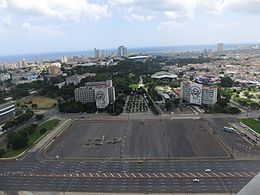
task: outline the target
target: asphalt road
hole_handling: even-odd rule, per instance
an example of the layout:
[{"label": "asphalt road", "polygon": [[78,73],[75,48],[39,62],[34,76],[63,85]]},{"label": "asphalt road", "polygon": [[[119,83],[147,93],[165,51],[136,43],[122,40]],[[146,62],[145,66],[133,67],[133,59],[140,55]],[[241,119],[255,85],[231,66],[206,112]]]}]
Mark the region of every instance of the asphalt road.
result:
[{"label": "asphalt road", "polygon": [[[40,162],[19,161],[6,163],[7,162],[0,162],[0,190],[6,191],[10,190],[39,191],[55,191],[100,192],[139,192],[146,193],[153,192],[162,193],[166,192],[170,193],[175,192],[185,193],[189,192],[206,193],[224,193],[237,192],[253,178],[260,170],[260,161],[234,161],[230,160],[226,161],[169,161],[147,162],[140,163],[138,162],[126,162],[122,161],[114,162],[109,161],[105,162],[91,162],[83,161],[79,162],[73,161],[55,161],[45,160]],[[198,183],[191,181],[195,178],[201,180]],[[205,172],[205,169],[211,169],[211,172]]]}]

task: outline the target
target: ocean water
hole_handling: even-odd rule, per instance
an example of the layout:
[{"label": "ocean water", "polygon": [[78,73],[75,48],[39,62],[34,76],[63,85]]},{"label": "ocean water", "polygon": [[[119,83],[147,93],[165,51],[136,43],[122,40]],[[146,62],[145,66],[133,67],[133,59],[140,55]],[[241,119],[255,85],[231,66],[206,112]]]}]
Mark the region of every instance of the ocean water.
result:
[{"label": "ocean water", "polygon": [[[91,57],[95,54],[93,50],[85,50],[87,51],[59,52],[47,53],[29,54],[17,55],[1,56],[1,53],[0,56],[0,63],[15,63],[20,60],[23,59],[30,62],[34,62],[40,60],[54,60],[61,59],[62,56],[79,56]],[[128,48],[129,53],[134,54],[159,53],[168,53],[175,52],[198,51],[202,51],[205,49],[209,49],[216,50],[217,45],[192,45],[190,46],[183,46],[161,47],[154,47],[132,48]],[[226,44],[225,47],[226,50],[231,50],[237,48],[235,47],[242,44]],[[115,53],[118,51],[116,49],[105,49],[101,51],[108,54]]]}]

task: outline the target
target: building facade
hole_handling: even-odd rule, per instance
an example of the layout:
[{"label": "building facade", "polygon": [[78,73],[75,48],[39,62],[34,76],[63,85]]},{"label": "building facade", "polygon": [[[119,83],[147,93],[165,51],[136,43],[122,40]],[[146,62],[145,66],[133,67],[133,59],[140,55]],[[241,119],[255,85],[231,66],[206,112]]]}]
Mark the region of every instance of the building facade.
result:
[{"label": "building facade", "polygon": [[75,89],[74,93],[76,102],[87,103],[96,103],[96,105],[98,109],[102,109],[106,108],[109,104],[114,102],[115,100],[115,89],[112,84],[112,80],[107,80],[109,81],[99,82],[90,82],[85,84],[85,87],[82,87]]},{"label": "building facade", "polygon": [[121,57],[127,57],[128,54],[127,49],[126,47],[122,46],[121,45],[118,49],[118,56]]},{"label": "building facade", "polygon": [[181,91],[180,95],[181,99],[191,104],[200,105],[207,105],[212,106],[217,102],[217,98],[218,88],[215,86],[207,86],[189,81],[183,81],[181,84]]},{"label": "building facade", "polygon": [[4,103],[6,104],[1,104],[0,107],[0,124],[1,124],[6,121],[14,117],[15,115],[15,105],[12,103]]}]

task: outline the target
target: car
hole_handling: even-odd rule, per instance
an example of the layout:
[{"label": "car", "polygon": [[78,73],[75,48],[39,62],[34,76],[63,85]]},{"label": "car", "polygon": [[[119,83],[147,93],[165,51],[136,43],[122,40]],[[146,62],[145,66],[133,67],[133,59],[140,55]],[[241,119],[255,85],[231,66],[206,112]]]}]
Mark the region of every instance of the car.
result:
[{"label": "car", "polygon": [[196,178],[192,180],[192,181],[196,183],[200,182],[200,180]]},{"label": "car", "polygon": [[211,172],[211,169],[205,169],[205,172]]},{"label": "car", "polygon": [[55,158],[58,160],[59,158],[58,154]]}]

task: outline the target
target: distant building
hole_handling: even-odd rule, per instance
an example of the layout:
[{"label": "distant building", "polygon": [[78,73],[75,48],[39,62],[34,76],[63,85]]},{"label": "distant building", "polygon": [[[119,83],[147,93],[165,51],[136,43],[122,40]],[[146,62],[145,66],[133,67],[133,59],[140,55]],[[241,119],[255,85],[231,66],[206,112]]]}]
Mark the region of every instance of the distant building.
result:
[{"label": "distant building", "polygon": [[24,59],[20,60],[19,60],[17,64],[17,68],[20,69],[27,68],[28,64],[26,60]]},{"label": "distant building", "polygon": [[66,83],[67,85],[71,84],[76,85],[80,84],[81,80],[87,77],[94,77],[97,75],[94,73],[85,73],[87,74],[79,75],[73,75],[67,78],[66,79]]},{"label": "distant building", "polygon": [[127,57],[128,55],[127,48],[123,46],[120,46],[118,49],[118,56],[121,57]]},{"label": "distant building", "polygon": [[177,79],[178,77],[177,75],[169,72],[163,71],[159,72],[158,72],[152,75],[151,78],[160,80],[169,81]]},{"label": "distant building", "polygon": [[61,63],[67,63],[68,61],[68,57],[67,56],[63,56],[61,59]]},{"label": "distant building", "polygon": [[96,59],[100,59],[101,55],[100,54],[100,50],[96,48],[94,48],[94,56]]},{"label": "distant building", "polygon": [[115,100],[115,89],[112,84],[112,80],[107,80],[109,81],[99,82],[92,82],[86,83],[85,87],[82,87],[75,89],[74,93],[76,102],[87,103],[96,103],[96,105],[98,109],[102,109],[106,108],[109,104],[114,102]]},{"label": "distant building", "polygon": [[212,106],[217,102],[217,98],[218,88],[215,86],[203,86],[202,84],[194,83],[190,81],[183,81],[181,84],[181,94],[180,92],[181,99],[191,104],[200,105],[208,105]]},{"label": "distant building", "polygon": [[15,106],[14,104],[9,102],[10,103],[1,104],[0,107],[0,124],[1,124],[6,121],[14,117],[15,115]]},{"label": "distant building", "polygon": [[3,82],[11,79],[11,75],[8,73],[1,73],[0,76],[0,81],[2,81]]},{"label": "distant building", "polygon": [[223,53],[224,51],[224,44],[222,43],[218,43],[217,48],[217,52],[219,53]]}]

